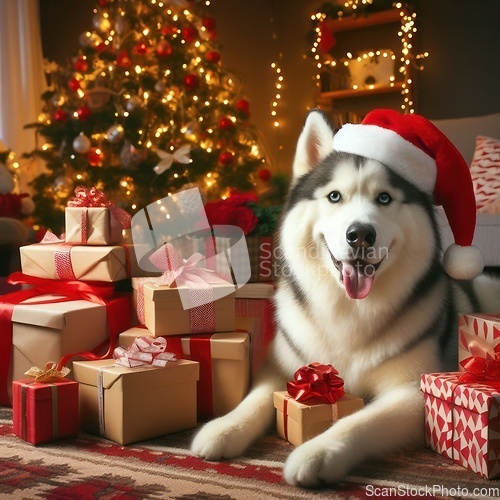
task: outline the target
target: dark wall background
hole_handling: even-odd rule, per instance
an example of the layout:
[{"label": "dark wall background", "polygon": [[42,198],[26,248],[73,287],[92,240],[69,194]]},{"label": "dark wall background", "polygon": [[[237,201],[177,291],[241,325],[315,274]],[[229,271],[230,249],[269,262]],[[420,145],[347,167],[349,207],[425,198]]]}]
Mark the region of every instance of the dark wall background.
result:
[{"label": "dark wall background", "polygon": [[[245,95],[251,102],[252,120],[261,130],[270,155],[275,159],[275,170],[288,171],[307,109],[313,106],[315,93],[312,60],[306,57],[310,48],[305,38],[310,26],[310,17],[323,0],[212,0],[212,12],[216,19],[224,64],[243,78]],[[418,51],[429,51],[430,57],[425,60],[425,70],[416,74],[417,111],[431,119],[455,118],[500,112],[498,90],[500,79],[500,2],[496,0],[414,0],[418,30],[416,44]],[[78,38],[81,33],[91,28],[94,2],[87,0],[40,0],[40,7],[43,49],[45,57],[61,62],[78,47]],[[273,127],[270,112],[270,105],[274,95],[275,74],[271,68],[271,63],[278,60],[279,51],[283,53],[282,62],[284,80],[283,97],[279,111],[283,124],[278,130]]]}]

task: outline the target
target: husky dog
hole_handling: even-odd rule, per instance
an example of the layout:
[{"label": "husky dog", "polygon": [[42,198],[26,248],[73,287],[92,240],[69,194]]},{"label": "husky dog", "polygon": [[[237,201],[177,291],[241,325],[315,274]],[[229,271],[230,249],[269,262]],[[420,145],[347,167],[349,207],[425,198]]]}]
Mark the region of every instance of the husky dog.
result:
[{"label": "husky dog", "polygon": [[[500,303],[499,287],[492,279],[482,276],[473,281],[453,281],[444,270],[438,224],[431,195],[395,169],[370,157],[333,150],[334,132],[320,111],[311,111],[298,142],[293,171],[294,178],[284,211],[280,232],[281,276],[275,298],[277,313],[277,331],[267,359],[247,397],[231,412],[206,424],[194,438],[191,451],[208,460],[228,459],[242,454],[254,440],[268,431],[274,420],[273,391],[283,390],[297,369],[312,362],[334,365],[344,380],[346,392],[362,397],[367,403],[363,409],[334,423],[327,431],[296,448],[285,463],[284,476],[289,483],[308,487],[339,481],[356,465],[368,458],[409,445],[423,445],[423,398],[419,388],[420,374],[457,369],[456,312],[497,311]],[[480,287],[489,289],[481,298]]]}]

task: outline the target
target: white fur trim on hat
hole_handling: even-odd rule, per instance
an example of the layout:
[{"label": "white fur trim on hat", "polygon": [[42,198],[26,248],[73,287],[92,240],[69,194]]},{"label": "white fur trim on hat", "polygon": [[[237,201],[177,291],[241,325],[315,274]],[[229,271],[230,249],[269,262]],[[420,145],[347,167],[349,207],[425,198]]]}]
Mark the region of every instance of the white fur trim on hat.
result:
[{"label": "white fur trim on hat", "polygon": [[333,148],[338,151],[355,154],[376,160],[388,166],[407,180],[411,182],[425,192],[432,194],[436,183],[437,169],[435,160],[394,131],[374,125],[362,124],[345,124],[335,135],[333,141]]},{"label": "white fur trim on hat", "polygon": [[479,249],[474,246],[463,247],[456,244],[451,244],[446,250],[444,254],[443,261],[444,268],[448,275],[457,280],[469,280],[474,278],[480,274],[484,268],[484,259]]}]

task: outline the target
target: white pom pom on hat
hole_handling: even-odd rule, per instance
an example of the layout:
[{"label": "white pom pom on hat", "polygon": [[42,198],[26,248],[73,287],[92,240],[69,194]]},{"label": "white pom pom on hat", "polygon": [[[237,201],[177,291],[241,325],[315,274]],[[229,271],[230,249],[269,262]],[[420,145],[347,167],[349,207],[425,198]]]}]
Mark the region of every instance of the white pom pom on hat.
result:
[{"label": "white pom pom on hat", "polygon": [[333,146],[335,150],[355,154],[376,160],[385,164],[423,191],[433,195],[435,204],[443,207],[454,237],[455,242],[445,252],[443,260],[445,271],[455,279],[471,279],[481,273],[484,267],[484,261],[480,251],[472,245],[476,222],[476,205],[472,181],[467,164],[461,154],[446,136],[433,124],[421,115],[413,114],[403,115],[394,110],[386,109],[376,109],[366,115],[361,124],[346,124],[334,135]]}]

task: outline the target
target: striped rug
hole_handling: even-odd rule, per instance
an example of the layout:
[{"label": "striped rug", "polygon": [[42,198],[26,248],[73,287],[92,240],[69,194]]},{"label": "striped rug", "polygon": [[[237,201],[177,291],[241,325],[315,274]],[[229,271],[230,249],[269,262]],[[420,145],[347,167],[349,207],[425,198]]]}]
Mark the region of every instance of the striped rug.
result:
[{"label": "striped rug", "polygon": [[12,435],[11,410],[0,407],[0,498],[18,499],[153,499],[200,500],[321,499],[408,498],[492,498],[500,496],[500,481],[488,481],[428,450],[420,450],[367,463],[355,469],[345,481],[335,486],[312,490],[303,490],[286,484],[282,477],[283,462],[292,449],[291,445],[275,436],[265,437],[253,446],[245,456],[236,460],[223,462],[206,462],[189,454],[189,444],[195,431],[186,431],[125,447],[91,435],[83,434],[76,438],[35,447]]}]

